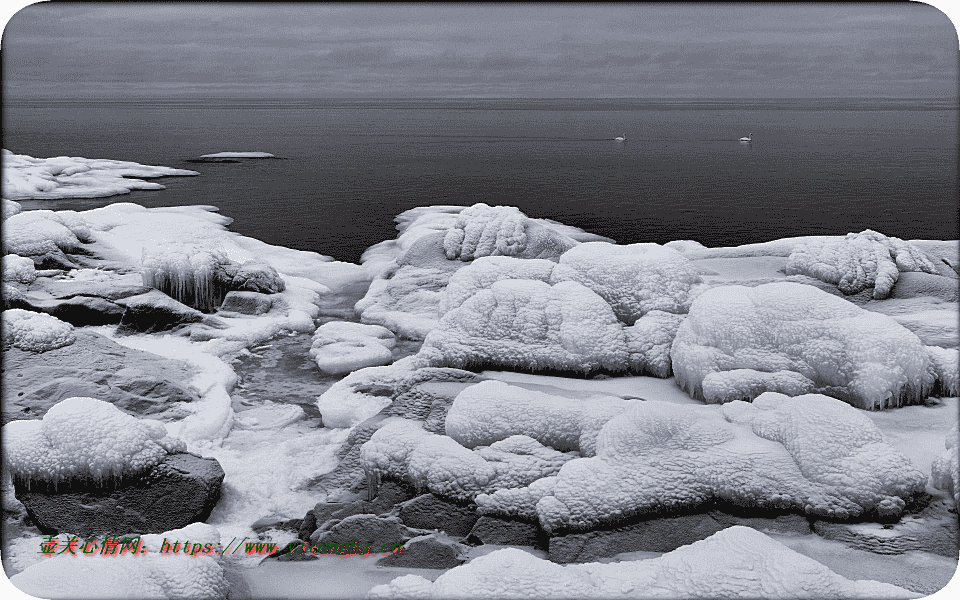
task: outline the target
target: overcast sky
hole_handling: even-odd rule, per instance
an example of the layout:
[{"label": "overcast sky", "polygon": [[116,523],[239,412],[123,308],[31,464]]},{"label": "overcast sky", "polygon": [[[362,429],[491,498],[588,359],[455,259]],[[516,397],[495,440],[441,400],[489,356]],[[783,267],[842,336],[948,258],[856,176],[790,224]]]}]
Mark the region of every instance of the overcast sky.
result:
[{"label": "overcast sky", "polygon": [[62,5],[30,5],[11,18],[2,37],[4,91],[8,98],[223,97],[632,97],[776,97],[841,96],[957,97],[958,37],[952,22],[938,9],[922,4],[671,5],[667,4],[585,5],[477,5],[193,4],[133,3]]}]

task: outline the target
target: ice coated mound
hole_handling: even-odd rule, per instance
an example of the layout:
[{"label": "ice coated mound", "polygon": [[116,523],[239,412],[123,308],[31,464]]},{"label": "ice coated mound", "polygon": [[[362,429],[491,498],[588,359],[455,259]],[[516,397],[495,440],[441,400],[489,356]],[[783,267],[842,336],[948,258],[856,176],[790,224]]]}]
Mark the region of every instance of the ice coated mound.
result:
[{"label": "ice coated mound", "polygon": [[[841,401],[821,395],[793,397],[767,392],[750,404],[738,401],[724,406],[721,411],[706,406],[685,406],[656,401],[638,402],[604,424],[598,436],[595,457],[573,460],[564,465],[555,477],[543,479],[525,489],[504,490],[475,498],[480,513],[524,516],[535,512],[544,531],[587,530],[604,525],[613,525],[631,516],[686,510],[718,500],[743,507],[795,511],[804,514],[843,519],[875,514],[885,518],[898,518],[905,506],[905,499],[922,492],[927,479],[902,453],[889,445],[871,419]],[[486,420],[497,422],[503,416],[493,415]]]},{"label": "ice coated mound", "polygon": [[349,322],[331,322],[322,325],[316,329],[309,354],[317,363],[318,367],[322,372],[330,374],[344,374],[363,368],[390,364],[393,359],[391,350],[397,345],[394,334],[386,328],[376,325],[367,325]]},{"label": "ice coated mound", "polygon": [[487,446],[467,449],[449,437],[424,431],[420,423],[397,418],[379,429],[360,448],[360,456],[367,478],[377,487],[384,476],[406,480],[419,490],[428,490],[432,493],[457,501],[471,501],[480,493],[491,493],[501,489],[524,487],[543,477],[555,474],[563,464],[579,456],[576,452],[562,453],[524,435],[511,436]]},{"label": "ice coated mound", "polygon": [[946,451],[936,458],[932,465],[931,474],[931,482],[934,487],[950,493],[959,507],[960,505],[960,464],[958,440],[960,433],[956,424],[945,438]]},{"label": "ice coated mound", "polygon": [[597,563],[559,565],[514,548],[501,549],[446,572],[433,582],[418,575],[406,575],[372,589],[367,596],[367,600],[408,599],[460,599],[513,598],[536,599],[569,598],[725,598],[812,599],[902,599],[919,597],[917,593],[889,584],[868,580],[849,580],[810,558],[792,550],[756,530],[734,525],[707,538],[652,559],[601,564]]},{"label": "ice coated mound", "polygon": [[187,448],[181,440],[168,437],[165,427],[158,421],[137,419],[121,411],[111,404],[92,398],[75,397],[67,399],[51,407],[41,420],[13,421],[3,427],[3,445],[5,461],[14,480],[28,487],[33,482],[52,484],[74,480],[91,480],[98,484],[107,481],[140,474],[160,463],[168,453],[183,452]]},{"label": "ice coated mound", "polygon": [[487,289],[479,291],[457,308],[444,315],[438,328],[428,334],[417,357],[423,366],[450,366],[459,368],[484,367],[500,367],[539,370],[551,369],[587,373],[600,369],[623,372],[627,369],[627,350],[622,327],[609,306],[601,297],[579,283],[567,281],[551,286],[541,281],[508,279],[495,282]]},{"label": "ice coated mound", "polygon": [[915,246],[898,238],[891,238],[870,229],[859,233],[851,233],[838,240],[816,240],[800,245],[790,254],[786,269],[786,275],[803,274],[837,286],[845,294],[856,294],[870,287],[874,287],[873,296],[876,300],[888,297],[901,272],[923,272],[937,275],[937,270],[926,254]]},{"label": "ice coated mound", "polygon": [[395,265],[379,274],[372,282],[365,297],[356,303],[355,311],[360,314],[362,323],[382,326],[407,339],[422,340],[427,334],[438,326],[437,306],[440,299],[440,292],[447,284],[450,274],[438,269],[405,265],[399,268]]},{"label": "ice coated mound", "polygon": [[14,282],[28,284],[35,282],[37,276],[34,261],[28,258],[19,256],[15,254],[9,254],[2,257],[2,280],[5,282]]},{"label": "ice coated mound", "polygon": [[488,288],[498,281],[509,279],[518,279],[533,280],[549,283],[554,269],[558,263],[543,259],[520,259],[504,256],[490,256],[479,258],[452,274],[447,285],[440,293],[438,311],[441,316],[459,307],[468,299],[480,291]]},{"label": "ice coated mound", "polygon": [[71,324],[62,321],[50,315],[18,309],[10,309],[2,312],[2,346],[4,350],[14,347],[31,352],[44,352],[69,345],[75,341],[74,328]]},{"label": "ice coated mound", "polygon": [[[220,536],[216,529],[204,523],[194,523],[183,528],[162,533],[141,536],[141,543],[148,548],[148,553],[137,555],[127,553],[117,556],[82,556],[59,555],[42,560],[9,579],[19,590],[36,597],[59,599],[92,598],[143,599],[173,598],[187,600],[218,600],[227,598],[229,586],[216,551],[220,543]],[[190,541],[191,546],[198,544],[204,548],[196,554],[159,554],[164,540]],[[206,555],[207,548],[214,551]]]},{"label": "ice coated mound", "polygon": [[17,202],[9,200],[3,197],[2,202],[2,219],[6,219],[10,217],[20,213],[22,209],[21,205]]},{"label": "ice coated mound", "polygon": [[455,227],[448,229],[443,240],[443,247],[448,260],[470,261],[485,256],[503,255],[521,258],[536,258],[555,259],[578,244],[574,239],[530,219],[516,207],[502,206],[491,207],[483,203],[479,203],[458,213]]},{"label": "ice coated mound", "polygon": [[886,315],[866,311],[849,302],[808,285],[786,282],[760,285],[756,287],[726,286],[709,289],[695,300],[685,321],[680,325],[670,353],[677,384],[693,397],[711,403],[751,399],[764,390],[797,393],[816,392],[836,397],[856,407],[871,410],[920,402],[931,392],[936,380],[926,348],[915,335]]},{"label": "ice coated mound", "polygon": [[563,254],[551,277],[551,284],[563,281],[576,281],[594,291],[610,304],[619,320],[630,325],[647,313],[654,310],[681,314],[686,313],[692,300],[691,288],[702,281],[690,261],[677,251],[654,244],[636,244],[621,246],[604,243],[592,242],[580,245]]},{"label": "ice coated mound", "polygon": [[41,159],[15,154],[3,149],[2,197],[11,200],[78,198],[96,198],[128,193],[135,189],[164,189],[164,185],[133,178],[138,177],[149,178],[167,176],[182,176],[199,175],[199,172],[168,167],[143,165],[134,162],[76,157],[60,157]]},{"label": "ice coated mound", "polygon": [[93,235],[88,223],[75,211],[34,210],[16,214],[4,220],[4,232],[3,241],[4,253],[25,256],[40,256],[51,253],[55,254],[74,251],[79,247],[80,243],[93,241]]}]

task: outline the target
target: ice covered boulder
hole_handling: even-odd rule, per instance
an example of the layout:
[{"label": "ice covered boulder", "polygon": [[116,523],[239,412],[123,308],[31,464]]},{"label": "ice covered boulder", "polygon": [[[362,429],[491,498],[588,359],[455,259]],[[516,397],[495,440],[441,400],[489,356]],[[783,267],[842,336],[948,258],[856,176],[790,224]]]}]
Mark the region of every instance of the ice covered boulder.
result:
[{"label": "ice covered boulder", "polygon": [[450,277],[449,271],[439,269],[418,267],[410,265],[394,266],[381,272],[372,282],[366,294],[355,306],[355,311],[360,314],[362,323],[383,326],[405,339],[422,340],[427,334],[438,326],[439,316],[437,309],[440,297],[440,291],[445,288]]},{"label": "ice covered boulder", "polygon": [[17,202],[2,198],[2,219],[6,219],[10,217],[20,213],[22,209],[21,205]]},{"label": "ice covered boulder", "polygon": [[638,374],[646,374],[661,378],[666,378],[672,375],[670,352],[676,333],[686,316],[653,309],[635,321],[633,325],[624,328],[625,337],[629,358],[630,372]]},{"label": "ice covered boulder", "polygon": [[50,215],[32,216],[32,212],[40,212],[56,214],[51,211],[27,211],[10,217],[4,221],[3,245],[5,254],[17,254],[21,256],[40,256],[74,251],[79,247],[80,241],[75,233],[59,221],[51,218],[45,218]]},{"label": "ice covered boulder", "polygon": [[354,371],[333,385],[317,399],[317,405],[326,427],[341,428],[351,427],[375,415],[393,402],[394,393],[386,393],[394,387],[402,385],[413,376],[416,367],[412,356],[390,365],[364,368]]},{"label": "ice covered boulder", "polygon": [[35,266],[33,260],[13,254],[9,254],[2,257],[2,280],[5,282],[13,282],[25,284],[33,283],[37,277]]},{"label": "ice covered boulder", "polygon": [[[706,291],[695,300],[685,321],[680,325],[671,350],[671,361],[678,385],[693,397],[708,402],[718,402],[732,398],[747,399],[765,388],[771,391],[813,391],[833,396],[860,408],[871,410],[916,403],[927,397],[933,388],[935,380],[926,348],[915,335],[886,315],[866,311],[851,303],[811,286],[788,282],[761,285],[753,288],[738,286],[720,286]],[[797,373],[800,377],[785,375],[786,371]]]},{"label": "ice covered boulder", "polygon": [[679,405],[657,401],[638,402],[608,421],[598,434],[596,456],[568,461],[553,478],[540,479],[528,488],[504,490],[475,498],[480,514],[531,515],[531,502],[545,531],[592,529],[604,525],[614,525],[631,516],[688,510],[716,501],[743,507],[789,511],[838,519],[875,515],[889,519],[899,517],[909,498],[924,491],[925,477],[902,453],[889,445],[870,419],[844,402],[821,395],[793,397],[767,392],[752,403],[732,402],[719,411],[712,407]]},{"label": "ice covered boulder", "polygon": [[650,243],[621,246],[607,243],[592,242],[580,245],[563,254],[556,269],[552,271],[551,282],[575,281],[588,287],[610,304],[618,319],[629,325],[652,310],[681,314],[686,313],[692,299],[691,292],[694,285],[702,282],[693,265],[680,253],[675,250]]},{"label": "ice covered boulder", "polygon": [[505,255],[520,258],[538,258],[555,260],[566,251],[578,245],[577,241],[549,227],[530,219],[516,207],[502,206],[490,207],[482,202],[464,210],[457,215],[456,225],[447,230],[442,244],[449,260],[469,261],[485,256]]},{"label": "ice covered boulder", "polygon": [[330,322],[317,327],[309,354],[317,363],[319,369],[326,374],[342,374],[351,372],[362,368],[387,365],[394,361],[391,350],[396,344],[394,333],[381,326],[346,322]]},{"label": "ice covered boulder", "polygon": [[69,324],[49,315],[18,309],[10,309],[2,311],[2,344],[4,349],[15,347],[25,351],[38,352],[44,352],[72,344],[75,340],[74,327]]},{"label": "ice covered boulder", "polygon": [[553,261],[542,259],[521,259],[505,256],[488,256],[476,259],[452,275],[445,289],[441,290],[438,309],[441,316],[458,307],[479,291],[488,288],[495,282],[506,279],[528,279],[549,283],[551,274],[557,265]]},{"label": "ice covered boulder", "polygon": [[[96,554],[79,556],[63,554],[44,559],[10,578],[11,582],[20,590],[32,596],[53,599],[91,598],[140,599],[222,600],[228,597],[229,585],[219,558],[220,541],[219,532],[211,526],[204,523],[195,523],[179,529],[141,536],[140,545],[148,551],[139,553],[127,552],[113,556]],[[182,543],[180,553],[164,554],[160,552],[166,539],[189,543],[190,549],[186,550]]]},{"label": "ice covered boulder", "polygon": [[960,507],[960,456],[960,443],[958,439],[960,432],[955,424],[945,439],[946,450],[934,460],[931,470],[931,484],[936,488],[948,492],[954,498],[956,505]]},{"label": "ice covered boulder", "polygon": [[487,367],[516,368],[538,371],[548,369],[586,373],[602,369],[621,372],[627,370],[627,351],[622,327],[607,303],[602,298],[579,283],[568,281],[551,286],[541,280],[500,280],[473,295],[460,306],[444,315],[438,328],[427,336],[417,358],[426,366],[453,366],[459,368]]},{"label": "ice covered boulder", "polygon": [[520,598],[535,599],[568,598],[695,598],[840,599],[898,599],[917,598],[920,594],[890,584],[869,580],[849,580],[810,558],[792,550],[756,530],[734,525],[707,538],[652,559],[562,566],[515,548],[505,548],[480,557],[444,573],[433,582],[418,575],[406,575],[372,589],[367,596],[367,600],[408,599],[453,599]]},{"label": "ice covered boulder", "polygon": [[922,250],[898,238],[892,238],[871,230],[866,230],[860,233],[850,233],[838,240],[813,240],[799,246],[790,254],[786,269],[786,275],[804,274],[838,286],[844,294],[855,294],[868,288],[874,288],[873,297],[878,300],[888,297],[901,272],[919,271],[936,275],[937,270],[931,260]]},{"label": "ice covered boulder", "polygon": [[941,395],[954,397],[960,395],[960,351],[956,348],[943,348],[936,346],[926,346],[926,350],[931,362],[931,368],[936,378]]},{"label": "ice covered boulder", "polygon": [[274,294],[284,291],[286,286],[284,280],[272,266],[262,261],[256,260],[251,260],[241,264],[235,271],[229,286],[231,290],[258,292],[268,294]]}]

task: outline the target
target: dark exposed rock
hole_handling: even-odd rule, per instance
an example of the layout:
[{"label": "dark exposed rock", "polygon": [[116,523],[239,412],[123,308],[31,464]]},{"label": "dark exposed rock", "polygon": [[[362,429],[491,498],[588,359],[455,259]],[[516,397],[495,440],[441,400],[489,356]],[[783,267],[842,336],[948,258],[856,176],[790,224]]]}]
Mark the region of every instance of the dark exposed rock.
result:
[{"label": "dark exposed rock", "polygon": [[595,562],[599,559],[626,552],[642,551],[657,552],[670,552],[680,547],[706,538],[728,527],[707,514],[695,514],[652,519],[616,528],[579,533],[573,533],[551,537],[549,541],[549,560],[558,563],[572,563]]},{"label": "dark exposed rock", "polygon": [[120,322],[125,309],[121,306],[103,298],[88,296],[74,296],[64,299],[39,300],[27,296],[26,301],[30,310],[46,313],[78,327],[116,324]]},{"label": "dark exposed rock", "polygon": [[25,507],[31,518],[44,534],[70,533],[84,537],[93,536],[164,532],[206,519],[218,500],[224,473],[217,460],[186,453],[172,454],[141,478],[126,482],[119,486],[95,487],[89,484],[74,484],[64,487],[58,492],[35,490],[29,491],[19,486],[15,487],[16,497]]},{"label": "dark exposed rock", "polygon": [[263,314],[269,311],[272,305],[272,300],[268,295],[257,292],[247,291],[232,291],[227,293],[219,310],[247,315],[258,315]]},{"label": "dark exposed rock", "polygon": [[365,545],[371,540],[376,546],[387,545],[400,545],[412,538],[427,532],[406,527],[397,517],[381,517],[371,514],[358,514],[346,518],[327,530],[318,530],[311,535],[310,541],[317,546],[328,544],[351,544],[355,542]]},{"label": "dark exposed rock", "polygon": [[313,522],[314,529],[301,536],[301,539],[308,539],[315,529],[327,530],[343,519],[358,514],[372,514],[379,515],[391,511],[396,505],[412,498],[415,494],[413,490],[405,484],[399,482],[387,481],[379,488],[377,497],[370,501],[360,499],[358,495],[349,493],[337,495],[335,499],[344,501],[328,501],[318,503],[303,521],[306,523]]},{"label": "dark exposed rock", "polygon": [[399,505],[399,516],[403,523],[411,527],[423,529],[433,529],[440,530],[451,536],[461,538],[467,536],[480,516],[476,514],[476,505],[462,506],[458,504],[444,500],[432,494],[425,494],[412,499]]},{"label": "dark exposed rock", "polygon": [[81,280],[38,278],[30,287],[30,291],[46,292],[58,299],[66,299],[78,296],[90,296],[97,297],[112,301],[148,293],[151,288],[147,286],[130,283],[129,278],[119,281]]},{"label": "dark exposed rock", "polygon": [[152,290],[148,293],[119,300],[117,303],[126,306],[117,330],[117,334],[152,333],[172,329],[178,326],[202,321],[204,316],[201,312],[177,301],[157,290]]},{"label": "dark exposed rock", "polygon": [[377,561],[377,566],[388,567],[422,568],[431,569],[448,569],[458,566],[467,560],[462,556],[467,548],[446,536],[433,534],[411,539],[398,551]]},{"label": "dark exposed rock", "polygon": [[734,514],[720,510],[709,511],[708,515],[722,525],[727,526],[742,525],[765,533],[782,534],[810,534],[812,531],[810,523],[805,516],[797,514],[789,514],[765,516],[761,516],[742,514]]},{"label": "dark exposed rock", "polygon": [[493,517],[484,515],[479,518],[467,536],[466,542],[475,545],[488,544],[530,546],[541,546],[543,539],[543,533],[536,524],[517,520]]}]

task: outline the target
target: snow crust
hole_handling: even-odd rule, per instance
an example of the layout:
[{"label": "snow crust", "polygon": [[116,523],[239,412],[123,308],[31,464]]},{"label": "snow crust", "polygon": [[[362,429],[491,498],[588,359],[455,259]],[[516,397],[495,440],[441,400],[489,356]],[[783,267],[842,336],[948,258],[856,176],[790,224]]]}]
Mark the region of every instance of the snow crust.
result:
[{"label": "snow crust", "polygon": [[92,480],[98,483],[140,474],[159,464],[168,453],[183,452],[187,448],[182,441],[169,437],[165,428],[159,421],[141,420],[126,414],[111,404],[92,398],[76,397],[64,400],[51,407],[41,420],[13,421],[3,427],[3,445],[6,464],[13,478],[29,486],[31,482],[54,484],[72,480]]},{"label": "snow crust", "polygon": [[388,365],[393,361],[391,350],[397,345],[394,334],[384,327],[376,325],[368,325],[349,322],[329,322],[316,329],[309,354],[317,363],[318,367],[322,372],[330,374],[343,374],[367,367]]},{"label": "snow crust", "polygon": [[[872,410],[918,402],[929,395],[935,380],[926,348],[915,335],[885,315],[866,311],[849,302],[808,285],[783,282],[760,285],[756,287],[722,286],[707,290],[694,301],[688,316],[679,328],[671,350],[671,358],[677,384],[693,397],[709,402],[719,402],[731,398],[747,398],[768,382],[776,389],[791,391],[815,391],[839,398],[857,407]],[[813,383],[813,390],[803,379],[776,373],[790,370]],[[704,384],[711,373],[742,371],[714,379]],[[745,370],[769,374],[759,375]]]},{"label": "snow crust", "polygon": [[216,549],[220,543],[220,536],[216,529],[204,523],[193,523],[183,528],[162,533],[141,536],[142,544],[148,548],[147,553],[138,555],[127,553],[117,556],[81,556],[59,555],[44,559],[10,578],[11,582],[22,591],[37,597],[54,599],[95,598],[131,599],[148,598],[153,599],[218,600],[227,598],[229,585],[217,554],[205,555],[199,552],[195,555],[183,554],[159,554],[164,539],[184,541]]},{"label": "snow crust", "polygon": [[898,238],[892,238],[868,229],[860,233],[851,233],[839,240],[816,240],[800,245],[790,255],[786,268],[786,275],[804,274],[838,286],[844,294],[855,294],[873,286],[874,299],[883,299],[888,297],[901,272],[915,271],[937,274],[937,269],[926,254],[915,246]]},{"label": "snow crust", "polygon": [[2,280],[5,282],[13,282],[25,284],[29,284],[36,280],[37,274],[33,260],[13,254],[9,254],[2,257]]},{"label": "snow crust", "polygon": [[870,580],[852,580],[844,578],[823,565],[750,528],[734,525],[707,538],[652,559],[601,564],[597,563],[558,565],[515,548],[500,549],[444,573],[433,582],[418,575],[405,575],[387,584],[374,587],[367,595],[368,600],[405,599],[503,598],[716,598],[841,599],[915,598],[920,595],[893,585]]},{"label": "snow crust", "polygon": [[15,154],[4,148],[3,152],[2,197],[11,200],[78,198],[96,198],[128,193],[135,189],[164,189],[163,185],[134,178],[148,178],[168,176],[184,176],[199,175],[199,172],[167,167],[143,165],[134,162],[64,156],[44,159]]},{"label": "snow crust", "polygon": [[744,507],[797,511],[805,514],[845,519],[872,513],[894,518],[902,512],[906,498],[923,491],[926,477],[899,451],[888,444],[879,429],[864,414],[838,400],[820,395],[791,397],[767,391],[750,404],[738,400],[718,409],[702,406],[684,406],[658,401],[638,402],[606,422],[598,434],[596,456],[574,460],[564,465],[549,486],[529,492],[509,490],[475,498],[481,514],[531,514],[532,508],[524,502],[536,501],[535,511],[544,530],[583,530],[618,522],[633,515],[692,508],[717,499]]},{"label": "snow crust", "polygon": [[25,351],[36,352],[44,352],[72,344],[76,340],[73,326],[50,315],[19,309],[9,309],[2,312],[2,343],[4,351],[10,347],[15,347]]}]

